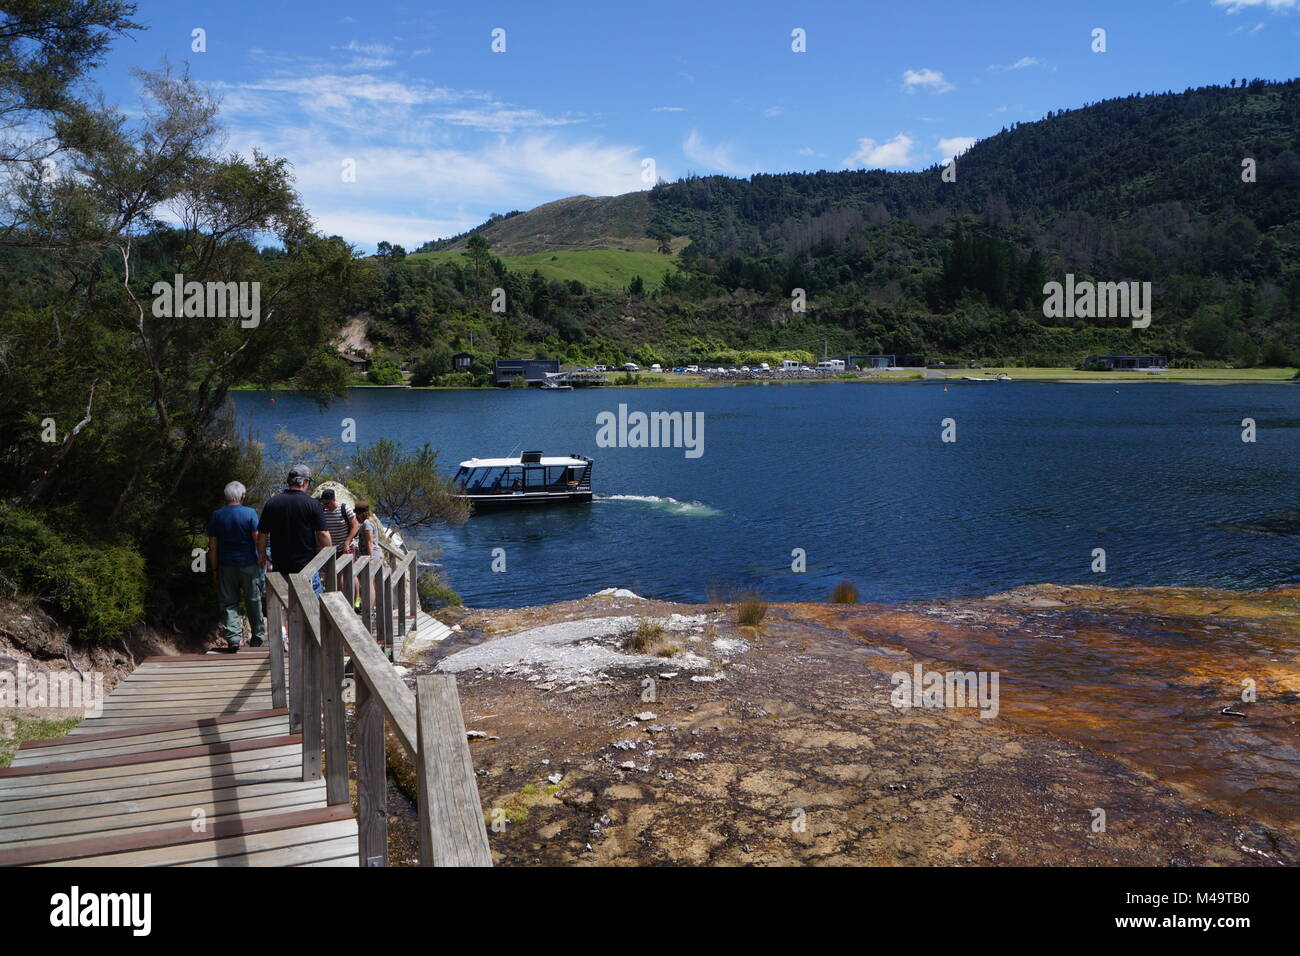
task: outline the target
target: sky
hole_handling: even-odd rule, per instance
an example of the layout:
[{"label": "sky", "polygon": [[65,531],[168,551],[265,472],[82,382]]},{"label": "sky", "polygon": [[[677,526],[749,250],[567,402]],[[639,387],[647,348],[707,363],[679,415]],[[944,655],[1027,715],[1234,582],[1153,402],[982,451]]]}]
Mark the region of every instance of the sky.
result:
[{"label": "sky", "polygon": [[[93,80],[114,103],[129,111],[139,108],[134,68],[188,64],[192,76],[220,97],[228,149],[246,154],[255,148],[291,161],[301,196],[323,233],[340,235],[367,252],[383,239],[408,247],[468,230],[492,215],[573,195],[617,195],[688,175],[882,168],[924,169],[1013,124],[1111,97],[1229,82],[1230,78],[1291,79],[1300,56],[1300,0],[931,0],[832,2],[514,2],[444,4],[278,0],[138,0],[137,20],[148,28],[118,41]],[[1096,29],[1105,30],[1105,52],[1094,52]]]}]

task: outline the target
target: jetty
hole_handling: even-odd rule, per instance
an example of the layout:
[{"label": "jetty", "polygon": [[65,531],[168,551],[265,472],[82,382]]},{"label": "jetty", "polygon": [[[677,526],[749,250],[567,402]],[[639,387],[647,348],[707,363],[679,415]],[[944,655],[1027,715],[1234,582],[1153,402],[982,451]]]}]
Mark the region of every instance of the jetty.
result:
[{"label": "jetty", "polygon": [[[418,556],[385,543],[373,557],[337,556],[333,548],[325,548],[298,574],[268,573],[265,600],[268,647],[146,658],[66,737],[23,742],[10,768],[0,769],[0,866],[387,866],[385,723],[390,726],[417,770],[421,866],[491,866],[491,856],[454,677],[422,675],[411,690],[392,663],[447,630],[420,610],[416,586]],[[356,701],[351,733],[345,700],[350,685]],[[310,581],[319,572],[325,593],[316,595]]]}]

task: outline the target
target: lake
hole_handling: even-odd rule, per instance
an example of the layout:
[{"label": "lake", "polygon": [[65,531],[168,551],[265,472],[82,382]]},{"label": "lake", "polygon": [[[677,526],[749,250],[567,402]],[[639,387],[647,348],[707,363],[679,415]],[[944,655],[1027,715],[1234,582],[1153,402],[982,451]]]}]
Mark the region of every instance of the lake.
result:
[{"label": "lake", "polygon": [[[389,436],[409,447],[430,441],[449,476],[462,460],[540,449],[549,455],[579,453],[595,458],[592,503],[477,516],[461,527],[407,536],[437,543],[448,581],[472,607],[502,607],[553,602],[617,585],[651,597],[699,602],[711,591],[757,590],[767,599],[823,601],[842,579],[855,583],[864,602],[988,595],[1024,584],[1178,585],[1257,589],[1300,581],[1300,388],[1286,385],[1199,386],[1158,383],[1095,384],[926,382],[903,384],[780,384],[684,389],[600,389],[570,391],[357,389],[325,411],[296,393],[237,393],[233,403],[268,444],[281,425],[299,437],[340,437],[343,418],[355,419],[358,444]],[[597,416],[623,403],[630,411],[703,413],[703,454],[689,458],[683,448],[597,447]],[[1255,420],[1258,440],[1244,443],[1242,420]],[[506,571],[492,572],[495,548],[504,548]],[[953,419],[956,441],[941,441],[944,419]],[[1095,548],[1105,550],[1105,573],[1093,572]],[[807,570],[791,570],[801,548]]]}]

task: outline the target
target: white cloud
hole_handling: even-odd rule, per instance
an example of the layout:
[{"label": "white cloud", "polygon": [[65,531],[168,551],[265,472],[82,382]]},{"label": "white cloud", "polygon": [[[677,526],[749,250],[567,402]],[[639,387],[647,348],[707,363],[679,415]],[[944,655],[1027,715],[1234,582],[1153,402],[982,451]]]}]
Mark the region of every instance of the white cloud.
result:
[{"label": "white cloud", "polygon": [[884,143],[878,143],[872,138],[859,138],[857,150],[843,161],[844,167],[884,168],[912,166],[915,162],[912,151],[916,141],[902,132],[889,141]]},{"label": "white cloud", "polygon": [[674,106],[658,106],[651,109],[652,112],[680,112],[685,111],[685,108]]},{"label": "white cloud", "polygon": [[1023,56],[1012,64],[1004,66],[999,64],[993,64],[988,69],[994,72],[1002,72],[1023,69],[1042,64],[1038,58],[1029,56]]},{"label": "white cloud", "polygon": [[776,118],[782,116],[784,113],[784,108],[779,106],[773,106],[763,110],[763,116],[766,118]]},{"label": "white cloud", "polygon": [[259,118],[269,115],[283,115],[296,107],[312,119],[336,127],[347,127],[368,135],[385,129],[398,138],[411,139],[427,133],[438,122],[487,132],[506,133],[526,128],[563,126],[581,122],[581,117],[554,116],[504,103],[481,91],[462,91],[379,78],[365,73],[350,75],[332,72],[306,76],[280,75],[256,81],[214,84],[223,96],[223,111],[227,116]]},{"label": "white cloud", "polygon": [[956,88],[955,85],[945,80],[942,72],[927,68],[918,71],[909,69],[903,72],[903,90],[911,93],[919,89],[926,89],[933,93],[938,94],[950,91]]},{"label": "white cloud", "polygon": [[693,128],[682,144],[683,155],[689,160],[706,168],[735,175],[744,175],[751,172],[732,156],[731,147],[726,145],[710,146],[705,143],[698,130]]},{"label": "white cloud", "polygon": [[939,139],[938,148],[941,158],[946,160],[962,154],[978,141],[973,137],[952,137]]},{"label": "white cloud", "polygon": [[1276,12],[1295,10],[1300,4],[1300,0],[1212,0],[1213,6],[1226,9],[1228,14],[1235,14],[1247,9],[1263,8]]}]

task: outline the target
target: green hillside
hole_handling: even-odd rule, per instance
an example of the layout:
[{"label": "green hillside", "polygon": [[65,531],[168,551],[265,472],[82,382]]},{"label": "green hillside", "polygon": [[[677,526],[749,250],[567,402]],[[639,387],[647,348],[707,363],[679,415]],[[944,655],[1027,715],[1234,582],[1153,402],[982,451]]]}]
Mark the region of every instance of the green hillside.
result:
[{"label": "green hillside", "polygon": [[[661,287],[664,275],[675,269],[676,257],[655,252],[635,251],[620,249],[596,248],[583,250],[546,252],[520,256],[501,255],[501,261],[508,270],[530,274],[537,270],[545,279],[563,282],[576,281],[592,289],[624,290],[635,276],[640,276],[649,290]],[[408,260],[427,260],[439,263],[463,262],[464,256],[460,250],[449,249],[440,251],[409,254]]]},{"label": "green hillside", "polygon": [[[694,177],[614,198],[574,197],[494,218],[464,235],[426,243],[415,255],[375,260],[378,281],[364,308],[372,341],[406,354],[472,348],[483,357],[521,351],[584,363],[624,360],[689,362],[738,350],[914,354],[1038,366],[1075,366],[1090,354],[1163,353],[1182,366],[1287,367],[1300,355],[1300,81],[1234,80],[1230,85],[1130,96],[1048,113],[1042,120],[1014,125],[978,143],[958,159],[956,181],[945,181],[939,167],[904,174],[879,170]],[[1151,283],[1152,322],[1135,330],[1126,316],[1087,319],[1044,316],[1043,286],[1068,274],[1094,281]],[[505,315],[490,313],[490,294],[497,287],[507,292]],[[804,290],[806,309],[791,309],[794,289]]]}]

